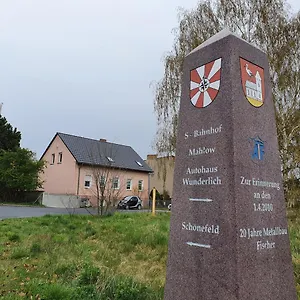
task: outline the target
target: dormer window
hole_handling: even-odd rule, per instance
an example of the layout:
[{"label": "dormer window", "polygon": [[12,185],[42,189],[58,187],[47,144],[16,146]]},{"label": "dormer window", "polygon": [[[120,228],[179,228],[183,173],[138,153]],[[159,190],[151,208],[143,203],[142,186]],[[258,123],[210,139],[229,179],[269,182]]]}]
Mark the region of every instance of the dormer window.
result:
[{"label": "dormer window", "polygon": [[141,167],[143,167],[142,163],[138,161],[135,162]]},{"label": "dormer window", "polygon": [[111,157],[107,156],[108,161],[110,162],[114,162],[114,161]]}]

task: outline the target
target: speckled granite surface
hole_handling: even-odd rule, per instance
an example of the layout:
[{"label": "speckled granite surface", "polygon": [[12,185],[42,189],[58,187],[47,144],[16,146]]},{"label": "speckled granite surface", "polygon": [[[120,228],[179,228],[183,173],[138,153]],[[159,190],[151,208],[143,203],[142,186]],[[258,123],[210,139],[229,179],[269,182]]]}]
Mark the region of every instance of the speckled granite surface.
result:
[{"label": "speckled granite surface", "polygon": [[[293,274],[282,185],[275,119],[267,57],[264,53],[227,31],[190,53],[185,60],[176,155],[169,250],[165,294],[165,300],[224,300],[243,299],[290,300],[297,299]],[[257,108],[249,102],[244,92],[245,80],[255,82],[253,77],[258,67],[262,72],[263,105]],[[211,78],[206,83],[197,85],[197,76],[202,73]],[[199,91],[206,91],[206,96],[196,93],[199,85]],[[213,63],[221,58],[220,68]],[[246,66],[249,78],[242,77],[242,72],[246,73]],[[219,89],[217,81],[219,75],[221,79]],[[221,74],[211,75],[218,69]],[[211,101],[208,106],[200,108],[195,106],[204,106]],[[192,71],[204,65],[207,67]]]}]

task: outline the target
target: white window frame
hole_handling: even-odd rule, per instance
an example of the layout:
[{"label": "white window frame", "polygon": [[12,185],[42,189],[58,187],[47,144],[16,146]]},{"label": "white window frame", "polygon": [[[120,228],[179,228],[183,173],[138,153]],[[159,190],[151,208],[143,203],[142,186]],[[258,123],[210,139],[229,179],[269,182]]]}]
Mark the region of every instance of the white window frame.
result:
[{"label": "white window frame", "polygon": [[[112,178],[112,189],[117,190],[121,189],[120,188],[120,178],[116,176]],[[117,182],[117,187],[115,187],[115,182]]]},{"label": "white window frame", "polygon": [[[90,175],[85,175],[84,182],[84,188],[87,189],[91,188],[92,184],[92,176]],[[86,186],[86,182],[89,182],[89,186]]]},{"label": "white window frame", "polygon": [[144,185],[144,181],[143,180],[139,180],[138,183],[138,189],[139,193],[141,191],[143,191]]},{"label": "white window frame", "polygon": [[[127,179],[126,184],[126,190],[132,190],[132,179]],[[129,184],[129,189],[128,187]]]}]

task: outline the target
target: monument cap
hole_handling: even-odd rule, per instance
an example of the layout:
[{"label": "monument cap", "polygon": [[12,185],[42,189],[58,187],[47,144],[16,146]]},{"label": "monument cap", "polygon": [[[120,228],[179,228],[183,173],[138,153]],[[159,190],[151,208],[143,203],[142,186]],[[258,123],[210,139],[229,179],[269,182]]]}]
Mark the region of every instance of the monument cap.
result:
[{"label": "monument cap", "polygon": [[216,34],[211,37],[207,40],[195,48],[189,53],[186,55],[188,56],[193,53],[198,51],[199,50],[212,44],[229,36],[233,36],[247,43],[261,51],[265,53],[266,52],[262,51],[259,47],[258,48],[255,44],[247,42],[247,41],[241,38],[236,34],[232,32],[226,27],[226,28],[220,31]]}]

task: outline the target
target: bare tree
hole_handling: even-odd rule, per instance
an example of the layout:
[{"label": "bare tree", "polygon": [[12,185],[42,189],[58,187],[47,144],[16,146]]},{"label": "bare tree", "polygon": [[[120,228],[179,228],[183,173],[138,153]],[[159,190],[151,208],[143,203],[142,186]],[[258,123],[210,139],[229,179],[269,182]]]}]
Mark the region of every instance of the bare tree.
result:
[{"label": "bare tree", "polygon": [[88,154],[90,158],[91,164],[90,168],[93,180],[93,185],[91,189],[92,194],[96,198],[97,206],[97,214],[102,215],[106,213],[111,206],[116,204],[117,200],[121,197],[124,190],[124,182],[121,182],[123,172],[115,165],[116,150],[111,143],[99,142],[95,143],[91,149],[87,149]]},{"label": "bare tree", "polygon": [[116,204],[117,200],[121,198],[124,190],[124,182],[121,182],[122,177],[119,171],[112,166],[95,166],[92,171],[94,183],[94,188],[92,189],[93,193],[96,197],[97,201],[97,209],[98,215],[102,215],[108,211],[111,206]]}]

